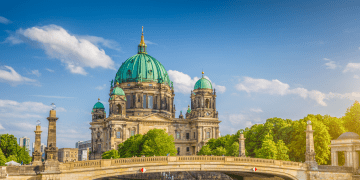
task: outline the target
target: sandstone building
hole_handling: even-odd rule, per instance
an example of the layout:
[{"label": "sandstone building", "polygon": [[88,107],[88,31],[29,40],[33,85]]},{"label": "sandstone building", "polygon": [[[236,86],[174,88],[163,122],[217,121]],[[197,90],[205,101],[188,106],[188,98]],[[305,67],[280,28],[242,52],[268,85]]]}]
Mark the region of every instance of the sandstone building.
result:
[{"label": "sandstone building", "polygon": [[111,87],[109,93],[109,115],[107,118],[104,106],[101,102],[97,102],[92,109],[91,135],[92,151],[90,155],[90,159],[101,159],[101,154],[106,151],[119,148],[117,146],[131,136],[138,134],[144,134],[148,131],[155,128],[162,129],[174,137],[175,145],[179,155],[195,155],[210,138],[219,138],[219,126],[218,113],[216,109],[216,93],[209,80],[203,77],[195,83],[194,90],[190,92],[191,104],[188,109],[184,118],[181,112],[179,118],[175,118],[174,91],[173,84],[168,75],[163,65],[153,57],[147,54],[147,46],[142,32],[140,44],[138,46],[138,53],[123,62],[111,83]]},{"label": "sandstone building", "polygon": [[59,162],[64,162],[62,163],[69,162],[73,162],[78,161],[78,148],[62,148],[58,150],[58,158]]}]

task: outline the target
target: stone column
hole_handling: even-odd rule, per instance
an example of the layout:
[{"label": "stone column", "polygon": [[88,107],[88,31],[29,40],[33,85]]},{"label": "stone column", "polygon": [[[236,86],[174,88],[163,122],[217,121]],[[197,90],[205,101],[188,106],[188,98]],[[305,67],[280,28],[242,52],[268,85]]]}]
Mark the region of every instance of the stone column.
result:
[{"label": "stone column", "polygon": [[202,140],[206,141],[205,140],[205,135],[204,128],[203,126],[201,130],[202,132]]},{"label": "stone column", "polygon": [[216,138],[215,135],[215,129],[216,128],[212,127],[212,138]]},{"label": "stone column", "polygon": [[358,168],[359,166],[359,156],[358,152],[355,151],[353,147],[353,151],[351,152],[352,156],[352,160],[353,166],[352,166],[355,172]]},{"label": "stone column", "polygon": [[245,154],[245,139],[247,138],[244,138],[244,134],[241,133],[240,135],[239,142],[239,157],[246,157]]},{"label": "stone column", "polygon": [[334,166],[338,166],[338,152],[334,151],[336,152],[331,152],[331,165]]},{"label": "stone column", "polygon": [[201,142],[202,138],[201,134],[201,130],[200,127],[197,127],[197,133],[198,139],[197,137],[198,141],[196,142]]},{"label": "stone column", "polygon": [[122,132],[123,130],[122,135],[122,140],[125,141],[126,139],[126,124],[124,124],[122,128]]},{"label": "stone column", "polygon": [[318,165],[315,159],[315,153],[314,146],[313,133],[314,131],[312,129],[311,121],[308,121],[307,123],[307,127],[305,133],[306,131],[306,146],[305,159],[305,163],[307,163],[310,170],[318,170]]},{"label": "stone column", "polygon": [[35,143],[34,152],[32,154],[32,165],[39,166],[37,165],[42,165],[41,156],[42,158],[41,147],[41,126],[39,125],[36,126],[35,135]]},{"label": "stone column", "polygon": [[219,138],[219,128],[217,126],[216,130],[216,134],[215,135],[216,139]]},{"label": "stone column", "polygon": [[53,110],[50,110],[50,113],[48,118],[47,118],[49,122],[48,131],[47,146],[45,149],[45,158],[44,169],[44,173],[53,173],[58,172],[60,171],[59,167],[58,154],[58,147],[56,147],[56,122],[58,119],[56,116],[56,112],[53,108]]}]

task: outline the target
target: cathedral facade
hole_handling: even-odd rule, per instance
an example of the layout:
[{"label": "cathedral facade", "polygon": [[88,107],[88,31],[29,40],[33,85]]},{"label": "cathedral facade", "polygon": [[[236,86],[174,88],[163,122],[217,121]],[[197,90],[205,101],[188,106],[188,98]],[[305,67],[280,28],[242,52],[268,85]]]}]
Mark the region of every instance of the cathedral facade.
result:
[{"label": "cathedral facade", "polygon": [[140,44],[138,46],[138,53],[124,61],[116,74],[115,79],[111,81],[111,87],[109,93],[109,116],[107,117],[104,105],[100,102],[95,103],[92,111],[91,134],[92,151],[90,155],[90,159],[100,159],[103,152],[114,149],[118,149],[118,145],[130,137],[137,134],[145,134],[150,130],[155,128],[160,129],[164,129],[168,134],[173,136],[178,155],[195,155],[210,138],[218,138],[220,133],[219,126],[218,113],[216,109],[216,93],[212,86],[211,82],[203,76],[195,83],[194,90],[190,92],[191,103],[184,117],[181,112],[178,118],[175,117],[174,92],[173,84],[168,75],[164,67],[158,60],[147,54],[147,46],[142,32]]}]

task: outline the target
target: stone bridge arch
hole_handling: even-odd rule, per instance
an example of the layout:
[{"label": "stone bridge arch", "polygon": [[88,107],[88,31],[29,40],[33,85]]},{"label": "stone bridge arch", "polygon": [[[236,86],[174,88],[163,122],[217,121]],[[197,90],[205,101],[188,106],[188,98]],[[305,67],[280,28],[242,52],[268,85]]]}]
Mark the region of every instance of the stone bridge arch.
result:
[{"label": "stone bridge arch", "polygon": [[65,163],[60,165],[61,172],[60,179],[96,179],[121,175],[125,175],[141,173],[139,169],[145,168],[147,173],[162,172],[198,171],[221,172],[252,172],[252,168],[255,167],[259,170],[252,173],[269,174],[294,180],[298,180],[307,179],[306,175],[307,171],[307,164],[296,162],[282,161],[266,159],[239,157],[205,156],[161,156],[159,157],[146,157],[128,158],[114,159],[94,160],[75,162]]}]

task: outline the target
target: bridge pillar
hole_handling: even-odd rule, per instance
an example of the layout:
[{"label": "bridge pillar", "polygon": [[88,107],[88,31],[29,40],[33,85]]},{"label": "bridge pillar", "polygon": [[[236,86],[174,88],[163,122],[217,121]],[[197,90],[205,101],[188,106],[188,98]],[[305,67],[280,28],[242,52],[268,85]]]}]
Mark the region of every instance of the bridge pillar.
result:
[{"label": "bridge pillar", "polygon": [[245,139],[247,138],[244,138],[244,134],[242,133],[240,134],[239,143],[239,157],[246,157],[245,154]]},{"label": "bridge pillar", "polygon": [[318,165],[315,159],[315,152],[314,145],[313,134],[314,130],[312,130],[312,127],[310,119],[308,122],[307,120],[307,127],[305,133],[306,131],[306,146],[305,159],[305,163],[307,163],[310,170],[318,170]]},{"label": "bridge pillar", "polygon": [[56,147],[56,122],[58,119],[56,116],[56,112],[53,108],[51,111],[50,109],[50,114],[48,118],[47,118],[49,122],[48,131],[47,146],[45,149],[45,155],[44,172],[42,173],[59,173],[60,171],[59,167],[58,154],[58,147]]},{"label": "bridge pillar", "polygon": [[35,134],[35,143],[34,152],[32,154],[32,165],[39,166],[37,165],[42,165],[41,156],[42,158],[41,147],[41,127],[39,123],[36,127]]}]

